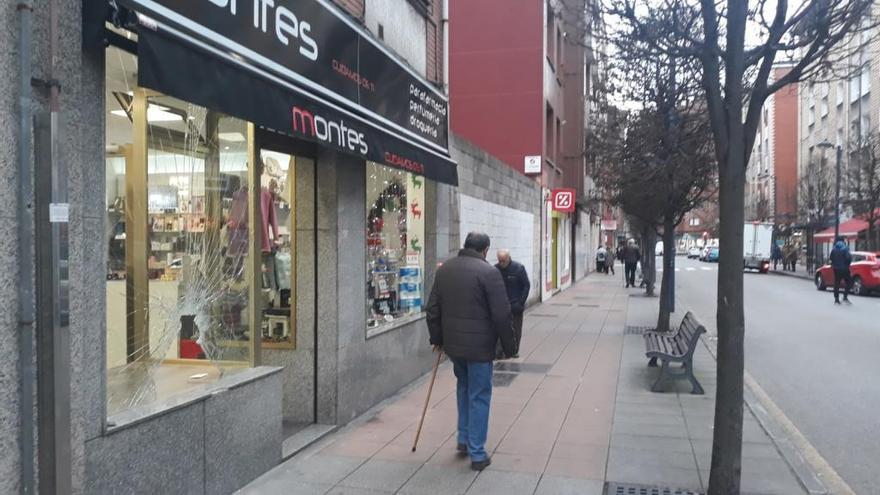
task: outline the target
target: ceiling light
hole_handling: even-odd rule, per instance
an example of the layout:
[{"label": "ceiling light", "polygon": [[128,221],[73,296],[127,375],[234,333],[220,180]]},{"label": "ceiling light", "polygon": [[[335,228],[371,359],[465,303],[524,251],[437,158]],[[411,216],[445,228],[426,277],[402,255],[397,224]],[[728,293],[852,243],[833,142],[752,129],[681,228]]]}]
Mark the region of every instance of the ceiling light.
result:
[{"label": "ceiling light", "polygon": [[235,142],[242,142],[247,141],[245,137],[242,133],[238,132],[222,132],[218,134],[220,141]]}]

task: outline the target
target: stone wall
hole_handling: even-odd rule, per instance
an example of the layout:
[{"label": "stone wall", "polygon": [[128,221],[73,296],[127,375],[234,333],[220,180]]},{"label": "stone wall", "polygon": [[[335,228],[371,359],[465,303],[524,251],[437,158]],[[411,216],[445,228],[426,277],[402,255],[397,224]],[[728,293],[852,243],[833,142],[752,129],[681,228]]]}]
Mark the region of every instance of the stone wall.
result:
[{"label": "stone wall", "polygon": [[[525,265],[532,284],[529,303],[540,299],[539,287],[541,267],[540,246],[541,219],[540,215],[541,191],[538,183],[514,170],[503,162],[461,137],[453,135],[450,144],[451,156],[458,162],[459,184],[457,191],[457,207],[454,215],[449,219],[450,229],[458,233],[460,237],[456,248],[460,246],[467,232],[474,230],[484,230],[493,240],[493,248],[511,248],[512,257]],[[494,261],[494,253],[490,259]]]}]

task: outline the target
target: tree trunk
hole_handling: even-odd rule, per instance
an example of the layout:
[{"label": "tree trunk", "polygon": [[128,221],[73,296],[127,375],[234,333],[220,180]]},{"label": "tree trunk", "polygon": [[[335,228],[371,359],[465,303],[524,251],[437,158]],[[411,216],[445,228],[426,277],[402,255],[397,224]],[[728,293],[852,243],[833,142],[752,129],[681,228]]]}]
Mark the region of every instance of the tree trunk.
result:
[{"label": "tree trunk", "polygon": [[675,226],[672,221],[668,219],[664,221],[663,246],[663,267],[658,320],[657,324],[656,331],[661,332],[668,332],[670,329],[670,314],[675,311],[674,304],[674,259],[675,253],[674,240],[675,236],[674,231]]},{"label": "tree trunk", "polygon": [[743,126],[731,118],[730,127],[731,140],[725,163],[719,163],[719,195],[720,217],[718,289],[717,300],[717,381],[712,457],[708,495],[740,494],[743,411],[744,335],[743,270],[742,266],[743,252],[744,195],[745,166]]}]

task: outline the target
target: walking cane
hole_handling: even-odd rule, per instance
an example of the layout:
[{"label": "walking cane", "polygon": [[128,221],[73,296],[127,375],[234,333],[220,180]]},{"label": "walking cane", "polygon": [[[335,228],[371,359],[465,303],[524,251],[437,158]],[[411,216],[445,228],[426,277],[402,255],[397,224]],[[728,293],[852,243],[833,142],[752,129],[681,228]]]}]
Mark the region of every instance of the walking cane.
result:
[{"label": "walking cane", "polygon": [[438,369],[442,355],[442,350],[438,349],[437,352],[437,358],[434,365],[432,375],[422,413],[417,430],[412,450],[412,452],[416,452],[417,445],[426,414]]}]

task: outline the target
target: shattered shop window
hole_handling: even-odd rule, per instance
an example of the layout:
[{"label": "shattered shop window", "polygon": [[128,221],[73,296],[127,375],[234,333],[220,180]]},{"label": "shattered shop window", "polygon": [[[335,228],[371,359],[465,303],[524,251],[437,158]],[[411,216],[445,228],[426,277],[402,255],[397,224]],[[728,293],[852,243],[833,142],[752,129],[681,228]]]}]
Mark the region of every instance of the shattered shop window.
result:
[{"label": "shattered shop window", "polygon": [[425,187],[424,177],[368,161],[366,185],[367,313],[367,333],[419,316],[423,310],[423,301],[425,217],[424,209]]}]

